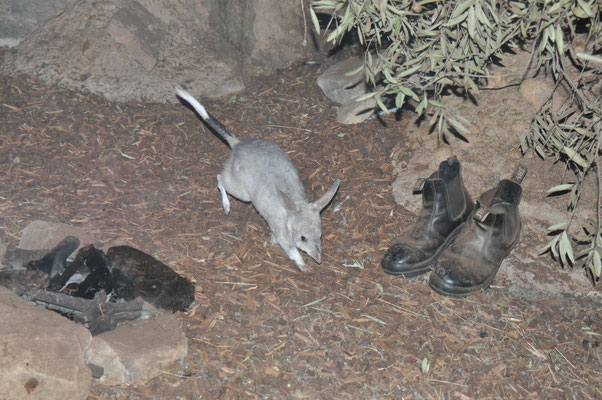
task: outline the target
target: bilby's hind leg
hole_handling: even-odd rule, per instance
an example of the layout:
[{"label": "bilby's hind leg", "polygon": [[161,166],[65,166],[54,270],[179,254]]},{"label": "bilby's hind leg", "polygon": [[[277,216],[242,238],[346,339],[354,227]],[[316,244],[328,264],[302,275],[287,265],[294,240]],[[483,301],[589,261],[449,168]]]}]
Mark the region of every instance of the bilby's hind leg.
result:
[{"label": "bilby's hind leg", "polygon": [[221,174],[217,174],[217,186],[220,192],[221,196],[222,204],[226,215],[228,215],[230,211],[230,203],[225,187],[223,186]]}]

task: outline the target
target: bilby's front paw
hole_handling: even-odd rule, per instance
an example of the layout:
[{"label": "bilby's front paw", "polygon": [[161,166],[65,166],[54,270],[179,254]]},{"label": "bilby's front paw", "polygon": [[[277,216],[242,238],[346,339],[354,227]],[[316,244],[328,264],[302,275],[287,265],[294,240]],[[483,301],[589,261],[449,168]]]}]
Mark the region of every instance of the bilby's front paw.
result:
[{"label": "bilby's front paw", "polygon": [[305,272],[311,272],[312,270],[312,268],[304,263],[302,264],[296,264],[300,271]]},{"label": "bilby's front paw", "polygon": [[290,258],[294,261],[299,270],[303,272],[309,272],[313,270],[310,266],[306,265],[300,253],[295,249],[293,253]]}]

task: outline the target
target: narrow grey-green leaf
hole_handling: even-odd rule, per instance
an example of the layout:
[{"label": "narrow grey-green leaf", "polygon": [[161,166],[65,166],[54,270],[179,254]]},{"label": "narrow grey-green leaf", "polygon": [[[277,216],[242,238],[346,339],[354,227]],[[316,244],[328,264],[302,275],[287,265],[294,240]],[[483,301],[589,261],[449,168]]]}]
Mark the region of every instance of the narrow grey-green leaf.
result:
[{"label": "narrow grey-green leaf", "polygon": [[542,53],[543,53],[547,44],[548,38],[548,30],[546,29],[544,29],[542,33],[542,38],[539,47],[538,51]]},{"label": "narrow grey-green leaf", "polygon": [[558,251],[562,262],[565,266],[567,264],[566,255],[568,250],[566,249],[570,247],[566,233],[564,230],[560,236],[559,244],[559,248]]},{"label": "narrow grey-green leaf", "polygon": [[488,26],[489,27],[491,27],[491,24],[489,20],[483,11],[479,2],[477,1],[475,5],[476,16],[477,16],[480,22]]},{"label": "narrow grey-green leaf", "polygon": [[443,103],[433,100],[428,100],[429,104],[430,104],[437,107],[441,108],[445,108],[445,105]]},{"label": "narrow grey-green leaf", "polygon": [[314,11],[312,7],[309,8],[309,9],[312,22],[314,26],[315,31],[319,34],[320,34],[320,27],[319,22],[317,16]]},{"label": "narrow grey-green leaf", "polygon": [[548,32],[548,36],[551,42],[555,42],[556,38],[556,32],[554,27],[551,23],[546,29]]},{"label": "narrow grey-green leaf", "polygon": [[346,26],[342,24],[339,24],[329,35],[326,40],[328,42],[335,42],[337,38],[345,32],[346,28]]},{"label": "narrow grey-green leaf", "polygon": [[465,20],[467,18],[468,14],[466,11],[465,13],[449,20],[449,21],[441,26],[446,27],[453,27],[459,24]]},{"label": "narrow grey-green leaf", "polygon": [[559,11],[566,3],[565,1],[558,1],[550,7],[547,11],[548,14],[553,14]]},{"label": "narrow grey-green leaf", "polygon": [[570,260],[572,265],[576,264],[575,263],[575,260],[572,246],[570,243],[569,239],[567,238],[566,240],[568,245],[566,251],[567,249],[567,255]]},{"label": "narrow grey-green leaf", "polygon": [[558,24],[556,28],[556,43],[559,54],[562,55],[564,52],[564,44],[563,33],[560,24]]},{"label": "narrow grey-green leaf", "polygon": [[558,192],[567,191],[571,189],[574,185],[575,184],[561,184],[548,189],[547,194],[557,193]]},{"label": "narrow grey-green leaf", "polygon": [[566,146],[565,145],[563,149],[565,153],[573,162],[584,168],[587,168],[587,162],[576,152],[571,148]]},{"label": "narrow grey-green leaf", "polygon": [[383,112],[383,113],[388,114],[389,112],[388,108],[385,105],[382,101],[379,95],[377,98],[376,96],[376,102],[379,107]]},{"label": "narrow grey-green leaf", "polygon": [[410,96],[413,100],[418,101],[420,101],[419,97],[410,89],[404,86],[399,86],[398,88],[401,92],[407,96]]},{"label": "narrow grey-green leaf", "polygon": [[[432,126],[433,126],[438,119],[441,112],[440,108],[439,110],[438,108],[435,113],[432,116],[429,122],[429,125]],[[430,101],[429,102],[430,104]]]},{"label": "narrow grey-green leaf", "polygon": [[423,98],[423,99],[420,103],[416,108],[416,110],[415,110],[418,115],[422,115],[422,114],[427,106],[428,105],[428,101],[426,95],[426,91]]},{"label": "narrow grey-green leaf", "polygon": [[456,7],[451,16],[452,19],[458,16],[463,13],[473,4],[473,0],[468,0]]},{"label": "narrow grey-green leaf", "polygon": [[355,101],[360,102],[375,96],[378,93],[376,92],[371,92],[358,97],[358,98],[355,99]]},{"label": "narrow grey-green leaf", "polygon": [[562,223],[555,224],[547,228],[549,232],[553,232],[558,230],[566,228],[567,222],[560,222]]},{"label": "narrow grey-green leaf", "polygon": [[595,250],[593,251],[592,260],[592,265],[593,267],[592,272],[595,277],[598,278],[601,276],[602,272],[602,265],[600,257],[600,254]]},{"label": "narrow grey-green leaf", "polygon": [[521,33],[524,39],[525,38],[527,37],[526,27],[525,29],[524,21],[521,21],[520,23],[520,27]]},{"label": "narrow grey-green leaf", "polygon": [[430,365],[427,358],[425,358],[427,357],[423,358],[421,365],[421,369],[424,374],[427,374],[429,370]]},{"label": "narrow grey-green leaf", "polygon": [[405,100],[405,94],[404,94],[400,92],[398,93],[397,93],[395,101],[396,107],[400,109],[403,105]]},{"label": "narrow grey-green leaf", "polygon": [[346,72],[344,75],[347,76],[351,76],[355,75],[359,73],[364,69],[364,65],[362,64],[361,66],[351,71]]},{"label": "narrow grey-green leaf", "polygon": [[398,84],[398,81],[392,76],[391,75],[389,70],[384,68],[383,73],[388,81],[393,84]]},{"label": "narrow grey-green leaf", "polygon": [[586,12],[578,5],[576,5],[572,10],[574,15],[579,18],[584,19],[588,18],[588,16]]},{"label": "narrow grey-green leaf", "polygon": [[468,12],[467,23],[468,32],[470,37],[474,39],[475,35],[476,23],[476,19],[474,7],[470,7]]},{"label": "narrow grey-green leaf", "polygon": [[593,17],[594,15],[593,11],[589,3],[582,0],[577,0],[577,2],[578,4],[588,17]]},{"label": "narrow grey-green leaf", "polygon": [[598,63],[602,63],[602,57],[591,55],[593,54],[581,53],[583,52],[579,52],[575,55],[579,58],[584,60],[593,62]]},{"label": "narrow grey-green leaf", "polygon": [[421,66],[421,64],[418,64],[408,69],[406,69],[397,74],[397,76],[395,77],[399,78],[407,76],[412,74],[418,70]]},{"label": "narrow grey-green leaf", "polygon": [[456,119],[452,118],[448,118],[449,123],[456,129],[461,133],[470,134],[470,131],[458,121]]}]

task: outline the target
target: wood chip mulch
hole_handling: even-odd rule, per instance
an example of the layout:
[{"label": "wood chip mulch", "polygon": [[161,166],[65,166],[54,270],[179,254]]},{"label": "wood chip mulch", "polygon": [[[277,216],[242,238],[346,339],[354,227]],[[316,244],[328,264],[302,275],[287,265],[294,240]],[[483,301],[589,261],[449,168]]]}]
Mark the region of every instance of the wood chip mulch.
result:
[{"label": "wood chip mulch", "polygon": [[243,94],[219,101],[204,101],[210,112],[240,137],[263,137],[281,144],[298,167],[311,198],[321,195],[337,177],[343,181],[334,203],[323,212],[323,264],[317,265],[305,255],[314,272],[301,274],[279,248],[270,245],[268,227],[250,205],[233,200],[230,216],[224,215],[214,179],[229,151],[187,108],[179,104],[111,103],[95,95],[48,86],[25,75],[0,76],[0,163],[0,240],[17,246],[21,230],[36,218],[80,226],[103,241],[125,243],[151,254],[197,284],[196,306],[179,316],[189,339],[189,358],[182,364],[168,366],[152,378],[127,387],[110,381],[94,381],[89,399],[343,398],[350,399],[602,398],[601,306],[576,299],[553,298],[531,299],[510,297],[503,281],[497,278],[492,288],[463,300],[444,298],[430,291],[423,277],[412,279],[394,278],[381,273],[379,262],[385,250],[413,220],[413,215],[394,203],[389,186],[393,179],[390,154],[398,145],[412,144],[411,122],[387,116],[353,126],[337,125],[333,105],[321,94],[314,77],[326,66],[300,65],[251,84]]}]

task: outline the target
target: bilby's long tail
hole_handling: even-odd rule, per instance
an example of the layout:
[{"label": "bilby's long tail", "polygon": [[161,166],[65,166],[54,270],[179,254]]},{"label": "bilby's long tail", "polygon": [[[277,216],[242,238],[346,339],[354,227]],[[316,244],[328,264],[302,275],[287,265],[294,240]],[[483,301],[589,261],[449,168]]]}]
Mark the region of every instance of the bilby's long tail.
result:
[{"label": "bilby's long tail", "polygon": [[222,138],[226,141],[231,148],[237,143],[239,142],[239,139],[227,130],[223,125],[207,112],[205,108],[191,95],[180,87],[176,87],[176,92],[177,96],[184,100],[191,105],[194,109],[209,126]]}]

